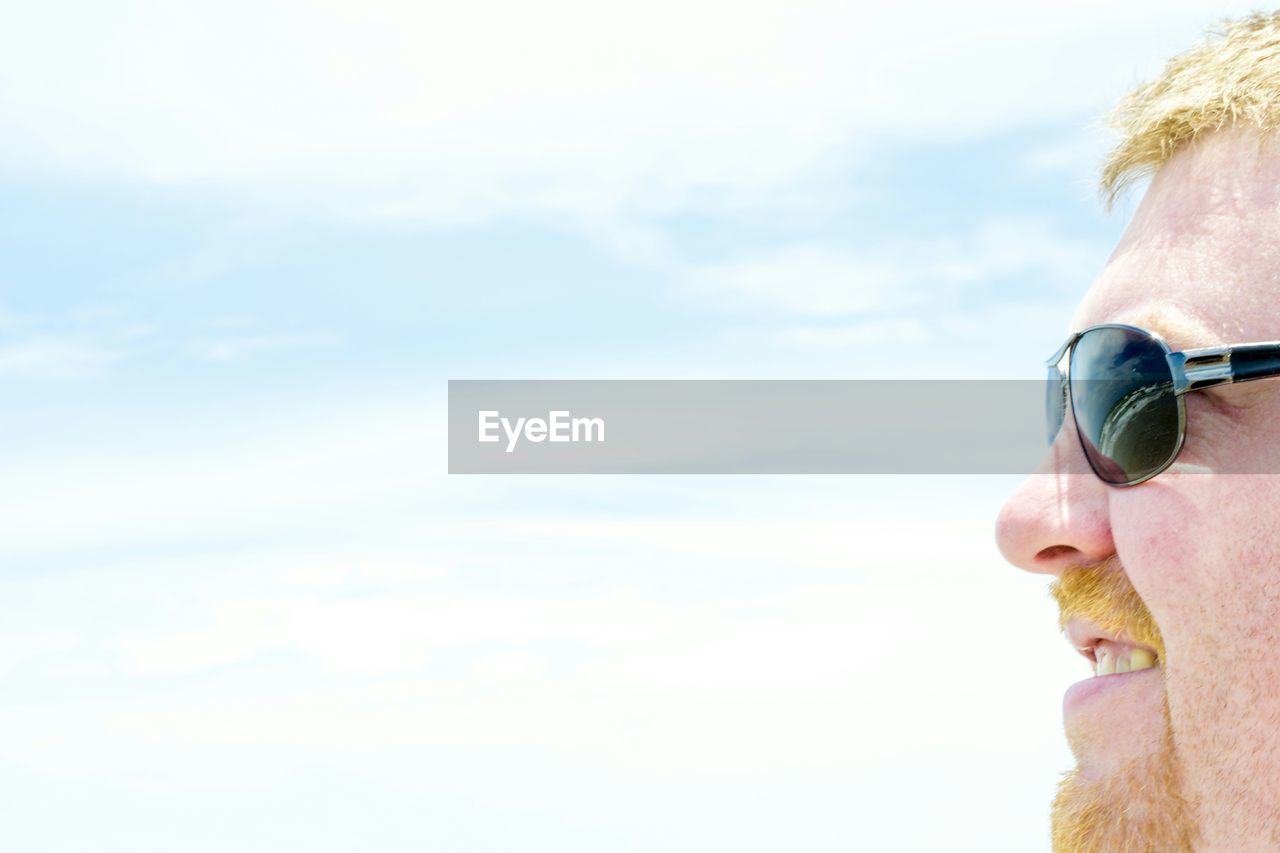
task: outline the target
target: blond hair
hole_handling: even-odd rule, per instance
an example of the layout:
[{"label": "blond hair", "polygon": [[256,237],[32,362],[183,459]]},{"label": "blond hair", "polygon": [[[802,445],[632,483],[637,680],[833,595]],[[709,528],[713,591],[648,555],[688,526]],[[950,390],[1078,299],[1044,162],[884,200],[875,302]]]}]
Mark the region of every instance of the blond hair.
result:
[{"label": "blond hair", "polygon": [[1280,125],[1280,13],[1255,13],[1242,19],[1222,21],[1198,46],[1169,60],[1161,74],[1124,97],[1109,117],[1109,123],[1122,136],[1104,162],[1099,186],[1109,208],[1132,183],[1155,172],[1174,154],[1208,132],[1243,124],[1255,126],[1264,138]]}]

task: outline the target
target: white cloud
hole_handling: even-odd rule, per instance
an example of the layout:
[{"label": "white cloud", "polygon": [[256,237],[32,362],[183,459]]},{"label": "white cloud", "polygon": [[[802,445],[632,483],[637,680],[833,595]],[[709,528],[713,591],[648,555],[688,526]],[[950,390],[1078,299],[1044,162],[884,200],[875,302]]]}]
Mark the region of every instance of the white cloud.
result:
[{"label": "white cloud", "polygon": [[[97,547],[158,541],[272,528],[320,515],[381,497],[409,493],[446,467],[442,408],[413,406],[365,412],[337,421],[330,412],[285,425],[243,415],[228,423],[223,412],[204,429],[192,426],[201,416],[188,412],[166,424],[154,421],[147,424],[148,440],[140,442],[137,436],[101,435],[100,446],[113,449],[108,454],[76,446],[30,449],[2,460],[6,476],[0,490],[0,553],[33,554],[80,546]],[[255,423],[254,441],[246,445],[232,424]],[[185,436],[175,446],[171,436]]]},{"label": "white cloud", "polygon": [[79,640],[78,636],[70,631],[39,631],[27,633],[11,630],[0,637],[0,673],[7,673],[23,663],[36,659],[63,655],[74,650]]},{"label": "white cloud", "polygon": [[[1042,581],[999,566],[988,528],[996,490],[953,488],[934,479],[896,490],[872,481],[800,479],[725,485],[700,481],[704,510],[669,520],[652,512],[567,519],[498,512],[465,525],[436,524],[396,559],[374,553],[346,559],[313,542],[301,550],[148,557],[79,572],[6,579],[4,593],[16,617],[32,625],[29,637],[9,627],[6,641],[41,653],[40,666],[16,673],[10,687],[25,698],[0,710],[0,723],[25,735],[0,747],[4,759],[45,779],[151,785],[170,798],[222,803],[229,793],[295,786],[319,764],[354,774],[371,797],[411,784],[462,794],[486,815],[512,806],[565,815],[603,798],[594,819],[625,823],[673,813],[671,803],[649,799],[639,816],[628,786],[685,777],[716,791],[726,775],[771,799],[796,785],[815,784],[846,797],[851,784],[866,782],[869,790],[846,805],[858,816],[888,810],[908,815],[947,796],[981,813],[981,802],[1038,786],[1043,804],[1064,761],[1056,694],[1086,670],[1057,635]],[[539,552],[600,565],[597,584],[529,590],[541,569],[522,561]],[[858,827],[879,850],[902,836],[894,821]],[[921,776],[904,791],[883,785],[888,769],[918,765]],[[962,792],[930,789],[927,779],[960,775],[979,782]],[[512,565],[501,583],[477,584],[476,563]],[[1012,818],[1037,838],[1041,813],[1030,807]],[[74,645],[44,638],[63,624],[85,635]],[[1014,680],[984,673],[993,648]],[[832,830],[850,818],[843,810],[822,824]],[[700,800],[697,826],[716,824]],[[28,602],[64,602],[37,611]]]},{"label": "white cloud", "polygon": [[[999,566],[989,527],[1000,490],[983,481],[924,478],[626,478],[446,478],[442,473],[442,406],[376,410],[344,401],[345,419],[310,410],[274,427],[243,416],[223,441],[195,431],[164,447],[167,424],[148,422],[130,450],[105,437],[83,457],[33,448],[6,462],[0,505],[0,563],[21,569],[32,556],[65,561],[58,572],[9,570],[0,582],[9,615],[0,644],[14,702],[0,709],[0,724],[25,734],[0,746],[2,759],[48,785],[150,786],[178,805],[225,806],[230,795],[272,787],[295,793],[318,765],[339,769],[379,800],[411,784],[466,797],[484,821],[515,805],[557,815],[578,813],[592,797],[609,800],[618,826],[654,817],[625,795],[638,780],[729,774],[769,796],[829,773],[842,793],[851,779],[880,783],[884,769],[918,761],[927,777],[963,771],[980,758],[990,777],[964,803],[1023,791],[1034,777],[1047,794],[1062,763],[1056,692],[1083,668],[1056,635],[1042,580]],[[873,789],[855,807],[919,812],[919,785],[908,795]],[[993,647],[1014,680],[974,676]],[[292,521],[293,537],[261,534]]]},{"label": "white cloud", "polygon": [[[927,301],[954,299],[971,288],[1022,275],[1034,280],[1028,291],[1043,291],[1045,284],[1067,284],[1077,287],[1091,278],[1103,262],[1102,246],[1056,233],[1046,222],[1002,219],[982,223],[970,233],[953,238],[896,240],[876,245],[858,253],[812,245],[793,246],[757,253],[731,262],[692,269],[683,275],[688,291],[696,297],[736,307],[802,317],[844,317],[869,314],[890,314],[921,306]],[[843,331],[827,332],[818,329],[790,336],[798,342],[834,342],[846,335]],[[889,324],[905,322],[900,318],[890,317]]]},{"label": "white cloud", "polygon": [[579,0],[534,4],[508,0],[426,4],[383,0],[356,6],[287,0],[206,4],[51,2],[16,9],[0,36],[0,154],[5,164],[210,187],[344,215],[461,219],[527,212],[583,216],[751,203],[869,145],[901,139],[950,139],[1096,112],[1132,81],[1133,70],[1190,41],[1205,22],[1198,4],[1088,2],[1056,7],[1012,2],[900,4],[674,2],[603,4]]},{"label": "white cloud", "polygon": [[1029,150],[1022,158],[1021,165],[1031,176],[1049,173],[1064,173],[1078,180],[1088,180],[1091,185],[1096,178],[1099,166],[1108,148],[1108,137],[1100,127],[1082,127],[1077,133],[1067,138]]},{"label": "white cloud", "polygon": [[744,308],[804,315],[842,315],[906,307],[912,298],[897,286],[907,271],[889,261],[881,261],[815,245],[801,245],[767,252],[739,261],[707,266],[693,271],[687,278],[694,294],[719,304],[736,303]]},{"label": "white cloud", "polygon": [[887,344],[904,345],[920,343],[928,340],[929,333],[927,325],[915,318],[903,318],[874,321],[864,321],[834,326],[798,326],[787,328],[774,335],[773,343],[780,348],[807,351],[827,351],[853,349]]},{"label": "white cloud", "polygon": [[76,340],[52,336],[39,336],[9,344],[0,344],[0,376],[27,379],[80,379],[95,376],[106,364],[118,358],[116,353],[96,345]]},{"label": "white cloud", "polygon": [[285,351],[311,348],[328,344],[333,340],[330,336],[314,333],[283,334],[277,333],[261,333],[199,339],[192,346],[192,351],[199,358],[213,362],[227,362],[238,361],[258,353],[273,351]]}]

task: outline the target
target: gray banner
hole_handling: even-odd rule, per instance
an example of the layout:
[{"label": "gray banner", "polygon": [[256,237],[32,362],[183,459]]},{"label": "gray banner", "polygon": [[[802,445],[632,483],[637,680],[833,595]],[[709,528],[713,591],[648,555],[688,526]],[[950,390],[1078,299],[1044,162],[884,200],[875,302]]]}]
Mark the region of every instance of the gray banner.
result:
[{"label": "gray banner", "polygon": [[1032,472],[1046,456],[1045,384],[1033,381],[906,381],[740,380],[462,381],[449,381],[449,472],[459,474],[1019,474]]}]

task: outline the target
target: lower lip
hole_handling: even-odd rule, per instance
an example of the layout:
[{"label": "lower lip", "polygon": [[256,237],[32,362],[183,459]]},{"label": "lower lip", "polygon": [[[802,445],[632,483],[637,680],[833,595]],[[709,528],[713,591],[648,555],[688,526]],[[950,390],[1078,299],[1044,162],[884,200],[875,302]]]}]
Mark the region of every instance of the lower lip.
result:
[{"label": "lower lip", "polygon": [[1064,715],[1068,717],[1099,701],[1105,701],[1108,696],[1121,694],[1125,692],[1158,689],[1163,674],[1160,667],[1153,667],[1143,670],[1092,677],[1073,684],[1065,693],[1063,703]]}]

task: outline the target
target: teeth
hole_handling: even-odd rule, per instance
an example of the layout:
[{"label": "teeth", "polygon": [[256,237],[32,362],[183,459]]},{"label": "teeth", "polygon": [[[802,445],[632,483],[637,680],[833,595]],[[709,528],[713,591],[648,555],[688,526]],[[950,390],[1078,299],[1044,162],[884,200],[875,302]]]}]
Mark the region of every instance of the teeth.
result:
[{"label": "teeth", "polygon": [[1115,662],[1114,658],[1109,650],[1104,648],[1099,648],[1096,652],[1096,675],[1108,675],[1115,673]]},{"label": "teeth", "polygon": [[1129,650],[1127,654],[1118,654],[1110,648],[1104,645],[1100,645],[1095,648],[1095,675],[1099,676],[1144,670],[1155,667],[1155,660],[1152,653],[1144,649],[1136,648]]},{"label": "teeth", "polygon": [[1155,660],[1152,653],[1144,649],[1134,649],[1130,654],[1129,658],[1130,662],[1130,671],[1137,671],[1151,668],[1155,666]]}]

